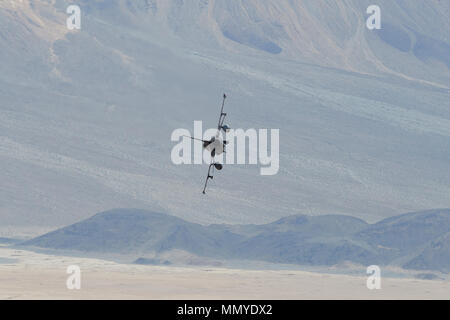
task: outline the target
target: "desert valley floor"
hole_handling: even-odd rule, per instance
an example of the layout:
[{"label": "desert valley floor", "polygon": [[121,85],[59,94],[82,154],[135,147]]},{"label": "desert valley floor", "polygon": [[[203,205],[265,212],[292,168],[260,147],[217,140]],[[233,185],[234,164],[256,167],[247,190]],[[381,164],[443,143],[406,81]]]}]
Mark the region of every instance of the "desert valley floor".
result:
[{"label": "desert valley floor", "polygon": [[[355,276],[317,273],[294,270],[246,270],[211,267],[177,267],[145,266],[116,263],[97,259],[56,256],[9,248],[0,247],[0,281],[0,299],[448,299],[450,295],[450,282],[444,281],[409,279],[382,278],[381,290],[367,290],[365,275]],[[66,268],[70,265],[78,265],[81,269],[81,290],[69,290],[66,286],[67,275]]]}]

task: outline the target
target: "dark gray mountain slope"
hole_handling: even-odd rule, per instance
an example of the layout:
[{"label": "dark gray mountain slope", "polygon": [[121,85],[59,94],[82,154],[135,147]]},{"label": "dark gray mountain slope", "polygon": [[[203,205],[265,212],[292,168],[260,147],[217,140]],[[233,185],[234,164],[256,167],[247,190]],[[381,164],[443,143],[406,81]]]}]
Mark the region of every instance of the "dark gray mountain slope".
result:
[{"label": "dark gray mountain slope", "polygon": [[409,250],[414,249],[450,231],[450,210],[446,209],[434,210],[405,214],[385,219],[375,224],[371,225],[366,229],[360,232],[356,237],[375,245],[401,250]]},{"label": "dark gray mountain slope", "polygon": [[383,220],[375,224],[368,224],[362,220],[350,216],[334,215],[315,216],[293,215],[265,225],[213,225],[205,226],[189,222],[169,215],[134,209],[117,209],[98,214],[86,220],[25,242],[21,245],[57,249],[66,249],[86,252],[142,254],[153,252],[159,253],[177,249],[201,256],[256,260],[307,265],[332,265],[346,261],[367,265],[372,264],[397,264],[396,260],[402,261],[401,265],[409,269],[449,270],[450,262],[450,209],[435,210],[406,214]]},{"label": "dark gray mountain slope", "polygon": [[122,253],[135,253],[153,251],[159,252],[174,249],[182,249],[200,255],[211,255],[215,252],[223,253],[227,252],[227,244],[237,241],[241,237],[227,231],[213,232],[200,224],[191,223],[176,217],[164,214],[134,209],[117,209],[100,213],[88,219],[25,242],[24,245],[28,245],[56,249],[65,249],[89,252]]},{"label": "dark gray mountain slope", "polygon": [[407,263],[402,266],[408,269],[412,269],[437,270],[445,272],[450,271],[450,232],[437,239],[432,241],[418,256],[412,259]]},{"label": "dark gray mountain slope", "polygon": [[274,262],[319,265],[331,265],[346,260],[362,262],[375,256],[366,245],[351,240],[351,235],[369,226],[363,220],[348,216],[340,215],[309,216],[303,215],[293,215],[268,224],[256,226],[227,226],[233,231],[242,233],[247,231],[249,235],[247,240],[241,242],[234,252],[235,256],[241,258],[262,260]]},{"label": "dark gray mountain slope", "polygon": [[[433,241],[450,231],[450,210],[446,209],[434,210],[419,212],[405,214],[385,219],[373,225],[355,235],[355,239],[363,241],[374,247],[378,250],[378,256],[377,263],[388,263],[401,256],[417,254],[419,252],[432,241]],[[448,260],[448,265],[450,269],[450,260]]]}]

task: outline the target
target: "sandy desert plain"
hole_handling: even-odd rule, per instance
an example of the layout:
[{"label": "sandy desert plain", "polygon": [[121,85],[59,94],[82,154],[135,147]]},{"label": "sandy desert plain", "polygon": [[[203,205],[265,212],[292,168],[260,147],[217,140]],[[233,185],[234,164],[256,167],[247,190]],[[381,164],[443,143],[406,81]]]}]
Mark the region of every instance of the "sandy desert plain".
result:
[{"label": "sandy desert plain", "polygon": [[[411,278],[402,278],[382,277],[380,290],[369,290],[366,285],[367,276],[332,274],[295,270],[256,270],[206,267],[147,266],[131,264],[123,264],[100,259],[59,256],[34,252],[8,247],[0,247],[0,299],[155,299],[328,299],[450,299],[450,282],[438,280],[422,280]],[[69,276],[66,272],[69,265],[78,265],[81,270],[81,289],[67,290],[66,281]]]}]

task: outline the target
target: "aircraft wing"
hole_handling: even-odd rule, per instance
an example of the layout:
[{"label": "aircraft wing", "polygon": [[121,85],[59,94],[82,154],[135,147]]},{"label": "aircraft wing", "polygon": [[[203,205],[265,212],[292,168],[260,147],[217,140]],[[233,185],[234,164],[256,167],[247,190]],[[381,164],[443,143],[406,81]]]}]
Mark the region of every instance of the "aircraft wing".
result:
[{"label": "aircraft wing", "polygon": [[220,113],[218,124],[218,127],[219,133],[223,125],[225,118],[227,114],[223,112],[224,108],[225,101],[227,97],[225,93],[223,96],[223,100]]}]

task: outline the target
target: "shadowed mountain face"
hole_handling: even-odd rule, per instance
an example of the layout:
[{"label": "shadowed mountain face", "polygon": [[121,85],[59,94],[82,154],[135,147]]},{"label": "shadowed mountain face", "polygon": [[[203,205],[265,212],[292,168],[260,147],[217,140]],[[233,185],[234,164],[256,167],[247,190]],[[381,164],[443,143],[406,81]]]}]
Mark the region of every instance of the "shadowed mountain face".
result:
[{"label": "shadowed mountain face", "polygon": [[411,213],[387,219],[375,224],[368,224],[362,220],[347,216],[330,215],[313,217],[302,215],[290,216],[265,225],[216,225],[204,226],[188,222],[173,216],[133,209],[119,209],[97,214],[91,218],[22,243],[22,245],[28,246],[85,252],[144,255],[148,253],[162,253],[177,249],[204,257],[262,261],[308,265],[332,265],[347,261],[365,265],[376,264],[399,264],[405,268],[446,271],[450,270],[450,248],[449,241],[450,209]]},{"label": "shadowed mountain face", "polygon": [[210,230],[198,224],[191,223],[175,217],[164,214],[132,209],[118,209],[95,215],[91,218],[26,242],[27,245],[33,245],[50,248],[98,252],[118,253],[143,252],[155,251],[160,252],[175,249],[179,249],[201,255],[212,255],[216,249],[222,254],[226,252],[227,247],[243,237],[225,231],[219,232]]},{"label": "shadowed mountain face", "polygon": [[[365,26],[366,8],[373,1],[209,0],[78,0],[81,10],[81,30],[69,31],[66,26],[68,0],[0,0],[0,193],[0,233],[2,228],[61,227],[89,217],[93,213],[119,207],[134,207],[163,212],[197,223],[262,224],[293,214],[307,213],[313,215],[329,212],[352,215],[370,222],[401,213],[450,206],[450,102],[449,42],[450,36],[449,1],[377,1],[382,11],[382,30],[370,31]],[[170,159],[173,129],[184,128],[193,131],[193,120],[203,120],[203,129],[215,127],[223,91],[229,95],[226,107],[228,124],[233,128],[280,129],[280,170],[276,176],[259,176],[259,166],[228,166],[211,182],[209,194],[203,198],[201,192],[206,166],[175,166]],[[185,239],[189,231],[173,230],[175,239]],[[358,242],[338,242],[345,246],[360,246]],[[251,227],[241,227],[250,232],[261,232]]]},{"label": "shadowed mountain face", "polygon": [[440,270],[449,270],[450,254],[450,233],[448,232],[442,236],[427,243],[425,247],[420,254],[405,264],[404,267],[410,269]]},{"label": "shadowed mountain face", "polygon": [[433,210],[423,212],[407,214],[386,219],[371,226],[362,231],[358,235],[359,238],[375,245],[386,247],[393,249],[404,250],[410,248],[415,248],[427,244],[432,240],[436,239],[450,231],[450,226],[449,211],[445,210],[439,211]]}]

